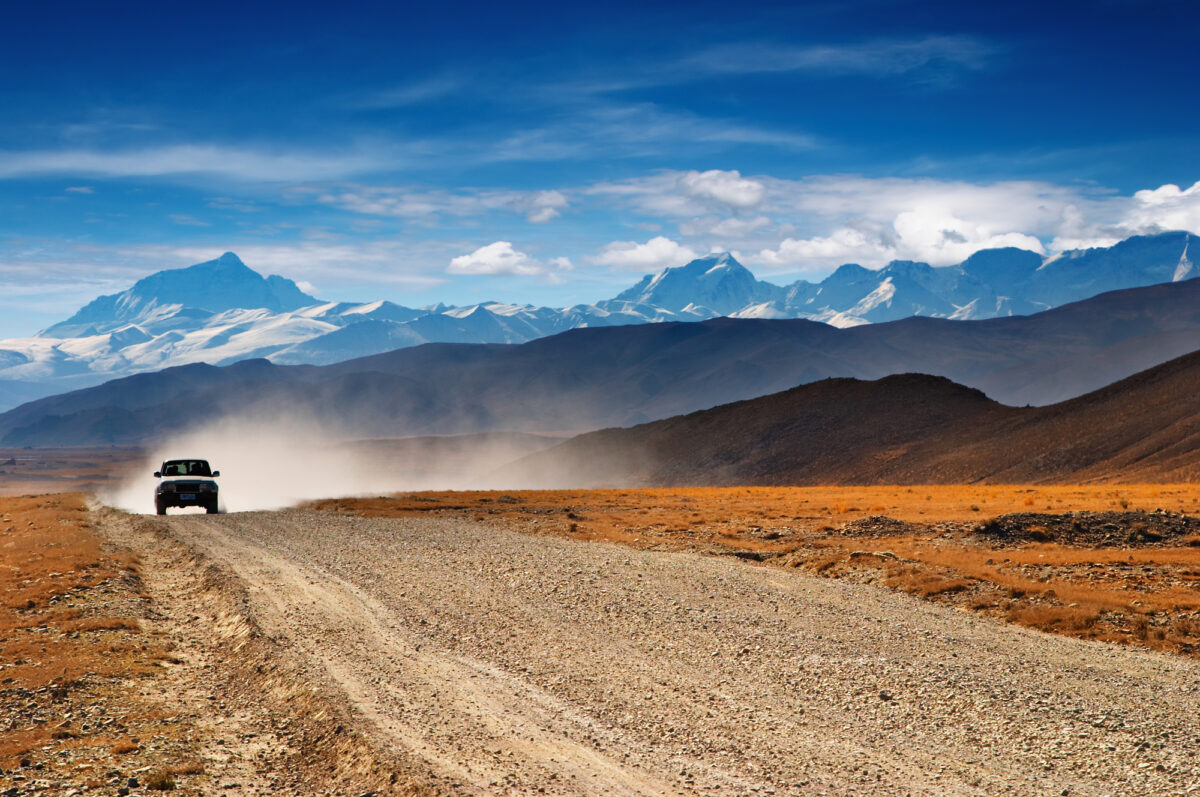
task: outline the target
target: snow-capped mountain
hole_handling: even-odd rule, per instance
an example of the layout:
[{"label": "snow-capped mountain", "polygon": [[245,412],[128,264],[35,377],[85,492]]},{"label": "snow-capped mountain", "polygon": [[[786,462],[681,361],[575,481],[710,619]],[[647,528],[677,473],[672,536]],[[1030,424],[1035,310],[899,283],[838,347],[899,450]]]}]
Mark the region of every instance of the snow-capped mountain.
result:
[{"label": "snow-capped mountain", "polygon": [[84,307],[68,320],[44,330],[38,337],[61,338],[91,337],[136,323],[141,329],[157,328],[170,329],[199,324],[219,313],[251,308],[280,313],[320,304],[319,300],[304,293],[293,281],[274,275],[265,278],[246,266],[234,253],[228,252],[217,259],[185,268],[161,271],[144,278],[122,293],[99,297]]},{"label": "snow-capped mountain", "polygon": [[728,253],[720,253],[697,259],[682,267],[666,269],[654,275],[647,275],[636,285],[619,294],[613,301],[660,308],[671,312],[698,315],[709,317],[734,315],[748,307],[784,299],[785,289],[757,279]]},{"label": "snow-capped mountain", "polygon": [[1027,314],[1113,290],[1198,277],[1189,258],[1190,233],[1176,232],[1130,238],[1110,248],[1071,251],[1049,258],[1014,248],[980,251],[959,265],[942,267],[897,260],[876,271],[848,263],[817,284],[801,280],[784,287],[759,280],[730,254],[715,254],[648,276],[613,299],[561,309],[489,302],[473,306],[410,308],[384,301],[365,303],[321,302],[284,277],[259,275],[232,253],[199,265],[152,274],[122,293],[97,298],[67,320],[29,338],[0,341],[0,410],[37,397],[95,384],[116,376],[198,362],[221,365],[251,358],[266,358],[281,364],[324,364],[429,342],[520,343],[576,328],[700,320],[721,316],[752,318],[806,318],[845,327],[921,315],[965,320]]}]

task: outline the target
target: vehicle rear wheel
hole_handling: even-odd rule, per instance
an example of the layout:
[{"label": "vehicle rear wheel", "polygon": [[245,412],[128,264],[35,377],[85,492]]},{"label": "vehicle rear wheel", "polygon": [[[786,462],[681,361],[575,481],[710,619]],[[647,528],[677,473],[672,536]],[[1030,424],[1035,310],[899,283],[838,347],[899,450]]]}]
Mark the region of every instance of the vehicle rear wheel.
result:
[{"label": "vehicle rear wheel", "polygon": [[218,514],[218,503],[214,500],[206,505],[206,510],[207,514]]},{"label": "vehicle rear wheel", "polygon": [[160,503],[156,503],[156,513],[159,515],[166,515],[166,506]]}]

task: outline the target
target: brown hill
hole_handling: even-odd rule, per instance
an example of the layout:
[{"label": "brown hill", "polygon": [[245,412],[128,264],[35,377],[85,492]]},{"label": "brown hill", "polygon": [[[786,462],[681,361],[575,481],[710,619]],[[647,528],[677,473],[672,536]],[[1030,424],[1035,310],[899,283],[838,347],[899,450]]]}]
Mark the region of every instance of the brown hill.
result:
[{"label": "brown hill", "polygon": [[869,382],[852,379],[829,379],[780,393],[626,429],[610,429],[579,436],[550,450],[530,456],[507,471],[512,483],[545,486],[636,486],[1019,482],[1196,480],[1200,472],[1200,357],[1197,351],[1078,398],[1047,407],[1017,408],[997,404],[980,392],[939,377],[905,374]]}]

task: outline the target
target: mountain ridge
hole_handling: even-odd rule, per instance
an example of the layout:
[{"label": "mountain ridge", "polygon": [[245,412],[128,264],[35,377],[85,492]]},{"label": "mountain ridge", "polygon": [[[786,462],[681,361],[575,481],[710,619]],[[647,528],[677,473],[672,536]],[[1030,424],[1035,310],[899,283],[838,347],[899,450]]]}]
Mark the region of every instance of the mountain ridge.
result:
[{"label": "mountain ridge", "polygon": [[771,319],[806,318],[839,327],[888,322],[915,315],[966,320],[1027,314],[1089,296],[1096,289],[1169,282],[1192,275],[1189,232],[1132,237],[1111,248],[1074,251],[1050,258],[1014,248],[979,251],[957,266],[936,267],[913,261],[894,261],[877,271],[846,263],[818,284],[800,280],[784,287],[760,280],[728,253],[714,254],[645,277],[610,300],[558,309],[491,302],[467,307],[409,308],[383,300],[366,303],[322,302],[281,276],[261,277],[232,253],[191,267],[157,272],[121,293],[97,298],[68,319],[31,338],[0,341],[0,410],[40,396],[97,383],[112,377],[194,362],[227,363],[264,356],[279,364],[324,364],[429,342],[522,343],[575,328],[702,320],[723,316]]}]

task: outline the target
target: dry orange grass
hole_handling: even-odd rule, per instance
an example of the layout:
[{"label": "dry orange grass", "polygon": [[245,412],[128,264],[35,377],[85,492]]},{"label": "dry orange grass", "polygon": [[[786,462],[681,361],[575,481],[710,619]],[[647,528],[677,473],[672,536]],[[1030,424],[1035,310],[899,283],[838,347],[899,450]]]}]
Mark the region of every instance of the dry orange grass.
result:
[{"label": "dry orange grass", "polygon": [[[993,549],[964,530],[1001,514],[1157,510],[1200,515],[1200,484],[1089,485],[973,485],[593,490],[486,492],[432,492],[371,499],[340,499],[313,503],[318,510],[376,516],[440,513],[501,521],[531,533],[545,533],[645,547],[735,554],[783,566],[799,567],[820,575],[878,583],[929,599],[1050,632],[1200,655],[1200,540],[1187,539],[1175,547],[1082,548],[1042,541]],[[844,527],[877,515],[928,529],[860,533]]]},{"label": "dry orange grass", "polygon": [[[69,719],[68,707],[76,700],[96,701],[111,680],[154,671],[156,663],[169,655],[160,647],[148,642],[134,617],[109,615],[95,607],[107,605],[100,594],[134,594],[136,564],[130,555],[109,551],[89,527],[84,497],[73,493],[47,496],[0,499],[0,678],[0,712],[12,717],[9,729],[0,736],[0,769],[13,769],[26,754],[48,757],[59,750],[100,749],[109,757],[128,744],[103,733],[86,733]],[[136,716],[124,725],[136,726]]]}]

